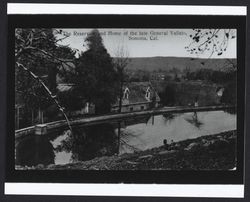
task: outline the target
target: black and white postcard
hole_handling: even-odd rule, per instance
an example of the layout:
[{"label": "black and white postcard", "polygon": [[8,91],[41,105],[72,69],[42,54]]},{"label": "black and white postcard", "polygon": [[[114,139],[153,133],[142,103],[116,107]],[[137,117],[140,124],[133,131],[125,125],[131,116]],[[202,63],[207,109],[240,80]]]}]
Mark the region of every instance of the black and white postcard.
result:
[{"label": "black and white postcard", "polygon": [[101,13],[103,15],[32,15],[9,15],[9,40],[8,77],[11,90],[9,94],[9,131],[8,144],[7,181],[12,182],[102,183],[187,184],[243,184],[244,152],[244,122],[245,20],[244,15],[142,15],[109,15]]}]

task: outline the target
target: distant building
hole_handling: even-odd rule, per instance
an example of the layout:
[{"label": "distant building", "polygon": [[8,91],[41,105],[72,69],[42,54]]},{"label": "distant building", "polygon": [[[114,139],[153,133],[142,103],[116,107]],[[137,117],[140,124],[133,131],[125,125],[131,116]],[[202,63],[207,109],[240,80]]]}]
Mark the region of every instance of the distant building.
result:
[{"label": "distant building", "polygon": [[156,81],[160,80],[164,81],[165,79],[165,74],[162,72],[153,72],[152,74],[151,72],[150,79],[151,80]]},{"label": "distant building", "polygon": [[[160,98],[150,82],[131,82],[124,85],[123,92],[122,105],[121,112],[125,112],[138,111],[144,110],[156,107],[158,107],[159,101],[160,103]],[[114,112],[118,112],[119,110],[119,99],[117,99],[117,102],[112,106],[111,111]]]},{"label": "distant building", "polygon": [[153,81],[179,81],[183,80],[183,74],[181,73],[170,72],[164,71],[166,72],[152,72],[150,75],[150,80]]},{"label": "distant building", "polygon": [[217,95],[220,97],[222,97],[223,94],[225,89],[223,88],[225,87],[218,87],[216,91]]}]

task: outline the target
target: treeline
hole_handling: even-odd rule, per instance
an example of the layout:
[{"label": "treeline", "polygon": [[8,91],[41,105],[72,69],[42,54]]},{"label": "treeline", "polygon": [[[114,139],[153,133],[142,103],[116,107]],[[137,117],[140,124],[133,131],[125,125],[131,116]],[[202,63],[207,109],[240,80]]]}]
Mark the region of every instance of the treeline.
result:
[{"label": "treeline", "polygon": [[[160,79],[163,77],[158,77],[158,79],[152,81],[156,87],[161,100],[162,106],[189,105],[193,105],[196,100],[197,100],[200,106],[208,105],[227,104],[236,104],[237,100],[237,69],[235,65],[234,68],[226,68],[227,71],[223,71],[208,69],[199,69],[195,71],[191,71],[187,67],[186,70],[180,73],[176,71],[170,73],[174,73],[173,77],[165,76],[169,74],[165,73],[164,80]],[[219,97],[217,93],[221,88],[223,92]]]},{"label": "treeline", "polygon": [[137,70],[129,70],[126,72],[127,78],[128,81],[131,82],[138,82],[149,81],[151,77],[151,73],[148,71],[139,69]]},{"label": "treeline", "polygon": [[199,69],[199,70],[191,72],[192,71],[189,71],[185,73],[184,78],[188,80],[198,80],[209,81],[209,82],[225,84],[226,83],[236,79],[236,70],[234,71],[222,71],[207,69]]},{"label": "treeline", "polygon": [[236,70],[229,70],[225,71],[209,69],[201,68],[195,71],[190,71],[192,70],[188,69],[181,71],[180,70],[176,68],[172,68],[171,70],[165,71],[161,69],[157,71],[152,71],[152,72],[144,70],[139,69],[137,70],[128,70],[127,72],[127,76],[128,80],[132,82],[136,82],[154,80],[176,81],[187,80],[192,81],[198,80],[210,82],[215,83],[224,84],[235,79],[236,79]]}]

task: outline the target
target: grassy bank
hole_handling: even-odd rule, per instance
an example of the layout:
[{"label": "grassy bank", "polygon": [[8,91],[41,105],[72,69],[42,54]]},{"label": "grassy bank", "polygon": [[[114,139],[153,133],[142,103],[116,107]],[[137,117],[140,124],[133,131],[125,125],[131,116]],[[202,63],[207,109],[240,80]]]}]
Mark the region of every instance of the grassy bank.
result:
[{"label": "grassy bank", "polygon": [[[236,168],[236,141],[237,131],[227,131],[219,134],[204,136],[194,139],[190,139],[182,141],[140,152],[129,154],[124,154],[120,156],[105,156],[86,161],[79,162],[63,165],[50,165],[46,167],[39,165],[33,169],[45,169],[54,170],[69,169],[92,170],[164,170],[226,170]],[[30,169],[32,168],[20,168],[23,169]]]}]

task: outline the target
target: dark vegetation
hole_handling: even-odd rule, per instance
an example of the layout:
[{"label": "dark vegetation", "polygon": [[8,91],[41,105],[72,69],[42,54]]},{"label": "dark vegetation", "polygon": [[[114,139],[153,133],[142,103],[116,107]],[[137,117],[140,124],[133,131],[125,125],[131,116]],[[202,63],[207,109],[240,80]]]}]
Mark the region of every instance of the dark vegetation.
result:
[{"label": "dark vegetation", "polygon": [[207,69],[200,69],[196,71],[192,71],[186,72],[186,74],[184,77],[189,80],[202,80],[208,82],[219,84],[223,84],[227,83],[233,79],[237,78],[236,77],[236,72],[234,71],[223,71]]},{"label": "dark vegetation", "polygon": [[[16,100],[17,108],[20,107],[19,114],[19,128],[25,127],[39,123],[52,121],[60,118],[61,112],[66,119],[66,111],[79,110],[85,106],[86,102],[95,104],[95,110],[96,114],[109,113],[111,104],[115,102],[119,91],[118,87],[119,79],[118,74],[115,68],[115,64],[103,44],[102,39],[98,30],[93,30],[84,41],[87,51],[81,53],[78,59],[75,58],[75,51],[68,47],[58,45],[57,42],[67,37],[58,38],[54,35],[60,35],[61,31],[54,29],[16,29],[15,35],[16,39],[15,44],[15,59],[16,64],[15,71]],[[63,78],[63,82],[76,84],[74,91],[68,92],[65,95],[57,93],[56,84],[57,75]]]},{"label": "dark vegetation", "polygon": [[[200,69],[196,71],[188,71],[184,73],[178,81],[174,76],[172,79],[166,79],[167,77],[163,80],[153,80],[152,82],[157,90],[161,99],[162,104],[167,106],[182,105],[193,105],[195,101],[195,98],[197,98],[200,105],[204,106],[205,105],[230,104],[236,104],[236,86],[237,88],[236,79],[236,70],[221,71],[217,71],[209,69]],[[223,93],[221,97],[216,94],[222,88],[224,89]]]},{"label": "dark vegetation", "polygon": [[[162,105],[172,106],[177,105],[193,105],[196,97],[198,97],[199,106],[200,105],[229,104],[236,104],[236,80],[237,64],[235,59],[207,59],[160,57],[156,57],[152,58],[133,58],[128,66],[128,71],[129,81],[151,81],[154,85],[161,99]],[[217,91],[221,88],[225,88],[221,99],[217,95]]]},{"label": "dark vegetation", "polygon": [[213,135],[204,136],[194,139],[190,139],[179,142],[175,142],[170,144],[144,151],[132,153],[133,154],[124,154],[120,156],[110,156],[112,157],[104,156],[95,158],[89,161],[79,162],[63,165],[50,165],[47,167],[17,167],[17,169],[40,169],[59,170],[63,169],[86,170],[150,170],[154,169],[161,170],[228,170],[236,167],[236,131],[229,131]]},{"label": "dark vegetation", "polygon": [[[60,67],[68,60],[72,60],[74,57],[74,51],[68,47],[57,46],[57,41],[61,39],[56,39],[54,32],[58,32],[58,30],[46,29],[18,29],[15,30],[15,104],[21,109],[19,114],[20,122],[19,128],[43,122],[48,120],[48,116],[43,116],[48,112],[49,115],[60,113],[64,113],[64,109],[57,100],[55,95],[56,87],[56,80],[55,82],[56,75]],[[54,119],[54,116],[50,117]]]},{"label": "dark vegetation", "polygon": [[107,156],[112,155],[117,151],[117,139],[116,135],[114,131],[114,127],[110,124],[99,124],[101,125],[87,126],[83,128],[77,128],[73,129],[73,133],[70,133],[70,131],[68,131],[69,135],[63,142],[60,146],[56,148],[56,150],[60,151],[64,150],[73,152],[73,160],[77,160],[81,161],[92,159],[95,157],[97,157],[105,155]]},{"label": "dark vegetation", "polygon": [[31,166],[41,164],[46,165],[53,164],[55,155],[54,154],[52,145],[47,138],[48,137],[40,136],[28,136],[23,139],[19,142],[17,143],[16,141],[16,165],[27,166]]},{"label": "dark vegetation", "polygon": [[223,103],[235,105],[237,104],[237,82],[235,77],[231,82],[228,82],[225,86],[225,90],[223,94],[221,99],[221,103]]},{"label": "dark vegetation", "polygon": [[[28,136],[20,140],[16,141],[16,165],[27,166],[36,166],[40,164],[45,166],[50,164],[54,164],[54,150],[59,151],[63,151],[72,152],[72,161],[84,161],[92,159],[96,157],[105,156],[109,156],[113,155],[117,152],[117,148],[118,144],[116,135],[114,131],[114,127],[110,124],[98,124],[100,125],[89,126],[82,128],[74,128],[72,133],[70,130],[64,131],[64,134],[67,134],[67,138],[63,140],[61,144],[54,149],[53,146],[50,142],[47,136],[42,136],[34,135]],[[59,135],[55,135],[54,139]]]},{"label": "dark vegetation", "polygon": [[[213,84],[208,84],[204,83],[201,81],[192,81],[188,82],[186,81],[180,82],[176,82],[172,81],[174,82],[162,82],[159,84],[154,84],[157,85],[161,85],[161,87],[159,87],[159,97],[160,95],[162,105],[167,106],[193,106],[195,102],[196,98],[198,100],[199,106],[203,106],[216,105],[222,104],[221,99],[221,98],[217,96],[217,92],[216,91],[218,87],[217,85]],[[230,100],[230,97],[226,98]],[[227,103],[226,101],[225,99],[225,103]]]},{"label": "dark vegetation", "polygon": [[98,30],[94,30],[86,37],[85,41],[88,47],[88,50],[82,53],[76,61],[76,75],[73,77],[75,78],[76,90],[78,92],[78,96],[80,96],[88,102],[95,104],[95,110],[96,114],[102,114],[110,112],[111,104],[115,102],[118,95],[118,91],[117,86],[118,82],[117,77],[117,73],[115,70],[113,62],[111,57],[104,46],[101,36]]}]

